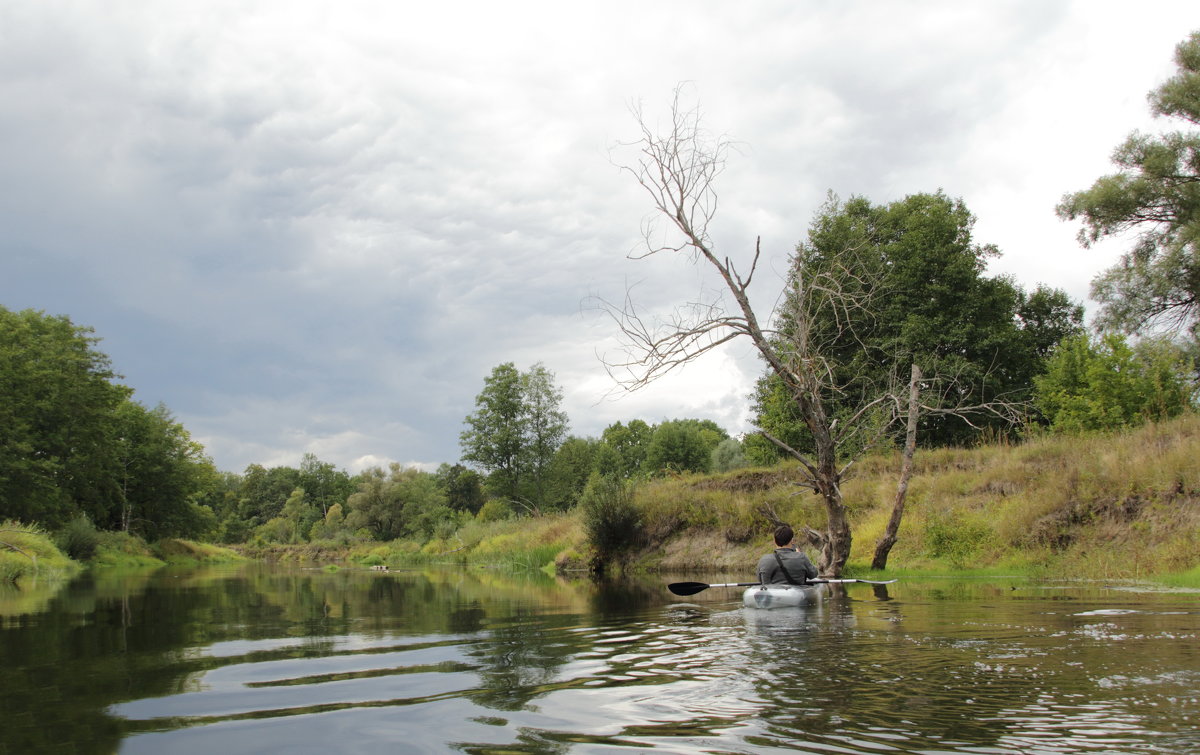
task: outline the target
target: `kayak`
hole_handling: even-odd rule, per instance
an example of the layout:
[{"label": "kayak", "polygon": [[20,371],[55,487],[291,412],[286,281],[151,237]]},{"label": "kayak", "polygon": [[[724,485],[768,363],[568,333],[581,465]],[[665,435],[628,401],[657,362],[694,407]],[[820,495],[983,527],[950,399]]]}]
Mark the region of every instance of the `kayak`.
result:
[{"label": "kayak", "polygon": [[829,589],[823,584],[798,585],[782,584],[774,584],[765,586],[752,586],[743,592],[743,603],[746,608],[767,609],[809,606],[819,604]]}]

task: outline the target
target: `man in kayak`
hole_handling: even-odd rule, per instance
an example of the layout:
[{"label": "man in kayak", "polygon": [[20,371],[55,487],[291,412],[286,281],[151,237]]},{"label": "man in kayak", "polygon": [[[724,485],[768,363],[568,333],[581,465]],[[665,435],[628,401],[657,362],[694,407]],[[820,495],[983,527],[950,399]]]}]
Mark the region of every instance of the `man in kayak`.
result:
[{"label": "man in kayak", "polygon": [[796,547],[794,541],[794,532],[790,526],[782,525],[775,530],[774,541],[777,547],[774,552],[763,556],[757,564],[757,574],[760,584],[802,584],[818,576],[818,571],[807,556]]}]

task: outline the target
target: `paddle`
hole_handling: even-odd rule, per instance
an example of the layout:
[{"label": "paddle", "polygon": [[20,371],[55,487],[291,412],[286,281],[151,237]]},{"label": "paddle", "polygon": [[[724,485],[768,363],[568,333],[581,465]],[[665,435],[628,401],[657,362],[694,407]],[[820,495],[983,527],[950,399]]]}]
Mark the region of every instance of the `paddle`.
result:
[{"label": "paddle", "polygon": [[[690,596],[712,587],[742,587],[759,586],[759,582],[711,584],[696,582],[683,582],[679,583],[672,583],[667,586],[672,593],[682,596]],[[805,584],[830,584],[863,583],[877,585],[884,585],[894,583],[896,579],[880,581],[861,579],[817,579],[810,580]]]}]

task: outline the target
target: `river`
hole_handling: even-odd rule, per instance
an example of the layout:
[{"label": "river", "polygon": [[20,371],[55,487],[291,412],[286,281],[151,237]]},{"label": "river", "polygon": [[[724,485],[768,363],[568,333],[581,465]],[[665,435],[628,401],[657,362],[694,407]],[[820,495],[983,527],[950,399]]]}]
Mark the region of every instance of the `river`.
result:
[{"label": "river", "polygon": [[[0,592],[0,752],[242,753],[247,752],[609,753],[645,751],[723,753],[1197,753],[1200,744],[1200,595],[1118,585],[1012,580],[905,579],[886,587],[846,585],[815,609],[743,610],[736,589],[714,588],[684,599],[669,594],[664,576],[600,584],[454,567],[384,572],[247,565],[84,575],[67,584]],[[740,575],[690,575],[683,580],[736,581]]]}]

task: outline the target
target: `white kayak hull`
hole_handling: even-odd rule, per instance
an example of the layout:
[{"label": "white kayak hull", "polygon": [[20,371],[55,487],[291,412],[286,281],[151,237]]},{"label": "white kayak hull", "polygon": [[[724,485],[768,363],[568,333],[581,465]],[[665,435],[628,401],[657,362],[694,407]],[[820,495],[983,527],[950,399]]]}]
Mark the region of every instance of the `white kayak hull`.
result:
[{"label": "white kayak hull", "polygon": [[826,594],[827,586],[823,584],[807,585],[774,584],[767,586],[752,586],[743,592],[743,603],[746,608],[767,609],[810,606],[819,604]]}]

